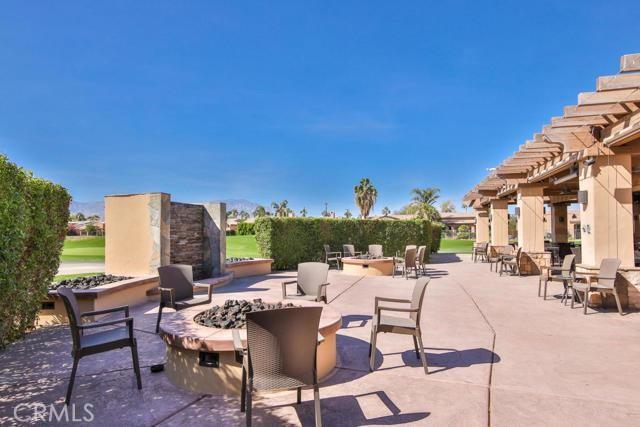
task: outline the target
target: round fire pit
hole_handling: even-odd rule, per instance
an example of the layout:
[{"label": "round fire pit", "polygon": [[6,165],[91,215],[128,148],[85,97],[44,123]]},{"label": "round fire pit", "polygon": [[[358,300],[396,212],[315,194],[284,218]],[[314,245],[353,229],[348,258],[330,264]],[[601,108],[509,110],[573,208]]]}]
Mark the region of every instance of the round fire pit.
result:
[{"label": "round fire pit", "polygon": [[[231,300],[230,296],[222,296],[218,298],[214,298],[210,305],[198,306],[180,311],[162,321],[160,333],[167,346],[167,359],[165,365],[165,371],[169,379],[174,385],[197,393],[238,395],[240,393],[242,366],[235,359],[232,331],[236,321],[242,322],[240,313],[244,309],[246,314],[252,304],[256,308],[264,307],[305,306],[323,306],[319,328],[319,332],[325,340],[317,346],[317,363],[318,375],[321,380],[334,369],[336,364],[336,332],[341,328],[341,316],[339,312],[325,304],[300,300],[281,301],[256,299],[238,300]],[[238,329],[244,345],[246,345],[246,328]],[[220,311],[226,304],[232,310]],[[204,326],[209,324],[221,327]],[[231,327],[225,329],[226,324]]]},{"label": "round fire pit", "polygon": [[347,257],[342,258],[343,268],[343,272],[346,274],[365,276],[390,276],[393,272],[393,258],[391,257],[370,258],[360,257]]}]

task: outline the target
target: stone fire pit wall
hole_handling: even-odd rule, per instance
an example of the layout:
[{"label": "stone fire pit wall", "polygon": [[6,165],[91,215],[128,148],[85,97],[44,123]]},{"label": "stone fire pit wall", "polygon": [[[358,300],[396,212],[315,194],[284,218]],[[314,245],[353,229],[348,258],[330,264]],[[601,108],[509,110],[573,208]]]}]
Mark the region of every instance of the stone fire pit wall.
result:
[{"label": "stone fire pit wall", "polygon": [[194,270],[194,279],[200,279],[219,276],[225,272],[226,246],[226,205],[222,203],[190,204],[171,201],[171,195],[164,193],[142,193],[144,194],[112,195],[105,197],[105,221],[106,225],[105,268],[107,274],[134,276],[157,275],[157,267],[174,263],[193,265]]}]

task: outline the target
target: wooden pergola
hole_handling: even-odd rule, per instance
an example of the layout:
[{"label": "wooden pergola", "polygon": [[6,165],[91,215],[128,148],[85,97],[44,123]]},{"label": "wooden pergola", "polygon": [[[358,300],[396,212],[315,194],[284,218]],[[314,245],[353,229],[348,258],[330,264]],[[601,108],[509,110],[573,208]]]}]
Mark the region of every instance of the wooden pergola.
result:
[{"label": "wooden pergola", "polygon": [[462,198],[465,204],[475,209],[477,241],[486,241],[497,247],[509,244],[507,208],[511,204],[517,204],[516,213],[518,224],[518,245],[528,252],[534,254],[544,252],[544,204],[550,205],[552,214],[552,241],[567,242],[567,204],[579,202],[582,227],[582,264],[586,266],[598,265],[603,258],[611,257],[620,258],[626,267],[634,267],[634,243],[640,230],[638,206],[633,203],[633,191],[640,191],[640,53],[622,56],[619,74],[599,77],[594,91],[579,93],[576,104],[564,107],[563,114],[553,117]]}]

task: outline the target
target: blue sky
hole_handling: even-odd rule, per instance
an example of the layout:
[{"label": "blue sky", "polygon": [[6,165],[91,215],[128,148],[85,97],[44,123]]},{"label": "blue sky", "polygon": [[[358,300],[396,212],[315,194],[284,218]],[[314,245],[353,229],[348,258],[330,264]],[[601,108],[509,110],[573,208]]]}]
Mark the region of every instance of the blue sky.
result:
[{"label": "blue sky", "polygon": [[4,1],[0,22],[0,151],[37,174],[64,184],[78,201],[96,201],[106,194],[165,190],[181,202],[242,197],[263,204],[287,198],[293,208],[319,213],[326,203],[340,214],[346,207],[354,211],[353,187],[361,177],[369,177],[380,191],[376,212],[387,206],[395,210],[407,202],[412,187],[439,186],[443,198],[459,202],[462,195],[496,165],[568,104],[576,103],[577,92],[594,90],[596,76],[616,73],[621,54],[640,52],[640,37],[632,33],[640,21],[640,2],[603,2],[591,1],[468,1],[446,2],[409,1],[235,2],[190,1],[106,2],[42,2]]}]

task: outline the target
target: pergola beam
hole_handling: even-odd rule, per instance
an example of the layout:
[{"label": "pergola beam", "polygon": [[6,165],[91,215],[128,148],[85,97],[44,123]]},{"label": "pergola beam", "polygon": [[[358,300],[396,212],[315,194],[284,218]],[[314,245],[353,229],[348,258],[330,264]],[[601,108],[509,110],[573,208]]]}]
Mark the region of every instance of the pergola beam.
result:
[{"label": "pergola beam", "polygon": [[640,89],[636,88],[632,89],[625,89],[608,91],[598,92],[586,92],[578,94],[578,105],[593,105],[614,103],[633,102],[640,102]]},{"label": "pergola beam", "polygon": [[570,118],[558,117],[552,118],[551,123],[551,128],[561,128],[581,126],[606,126],[612,123],[611,121],[605,117],[601,116],[587,116],[583,117],[574,117]]},{"label": "pergola beam", "polygon": [[620,73],[635,72],[640,71],[640,54],[629,54],[627,55],[623,55],[621,58]]},{"label": "pergola beam", "polygon": [[630,105],[622,103],[608,103],[610,104],[588,105],[578,106],[580,105],[566,106],[564,109],[564,117],[567,118],[577,117],[600,116],[604,115],[621,116],[628,114],[634,110],[634,105]]},{"label": "pergola beam", "polygon": [[596,85],[597,91],[603,91],[636,88],[640,87],[640,74],[620,74],[622,75],[608,76],[602,76],[597,79],[597,83]]}]

